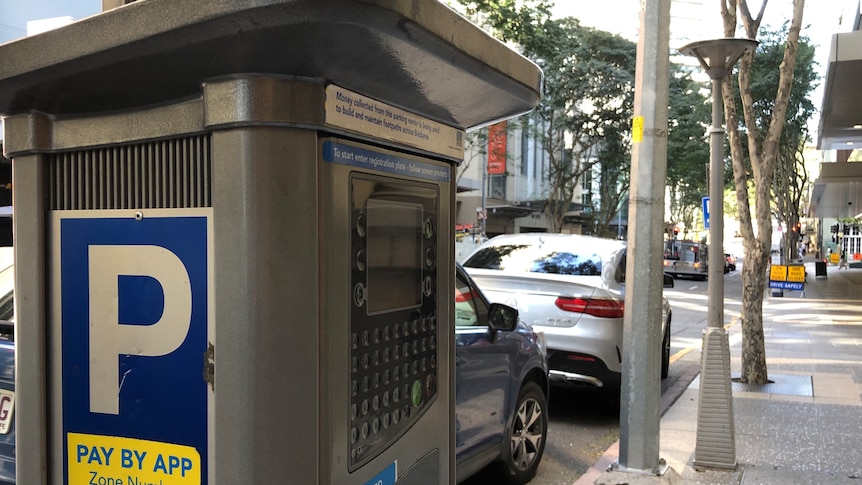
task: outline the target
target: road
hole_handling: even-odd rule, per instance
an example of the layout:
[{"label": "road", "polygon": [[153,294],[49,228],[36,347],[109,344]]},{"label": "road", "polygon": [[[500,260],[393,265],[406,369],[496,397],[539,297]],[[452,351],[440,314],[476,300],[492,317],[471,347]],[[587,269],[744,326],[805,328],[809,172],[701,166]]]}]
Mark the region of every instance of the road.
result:
[{"label": "road", "polygon": [[[529,483],[533,485],[570,485],[589,469],[611,444],[619,439],[619,407],[614,399],[601,392],[553,388],[551,392],[549,431],[543,458],[536,478]],[[665,295],[672,305],[672,337],[671,362],[668,378],[662,381],[663,394],[680,379],[692,379],[699,370],[702,334],[707,324],[707,304],[708,282],[680,278],[675,281],[675,288],[665,290]],[[741,259],[737,264],[737,271],[724,275],[725,287],[725,325],[733,323],[738,319],[741,303]],[[483,485],[497,483],[490,472],[480,472],[462,485]]]}]

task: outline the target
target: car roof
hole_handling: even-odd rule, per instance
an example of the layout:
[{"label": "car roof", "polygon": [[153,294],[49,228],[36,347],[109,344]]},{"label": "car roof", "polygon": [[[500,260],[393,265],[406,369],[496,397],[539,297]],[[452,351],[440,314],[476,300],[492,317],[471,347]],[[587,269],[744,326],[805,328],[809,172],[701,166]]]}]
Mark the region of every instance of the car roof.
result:
[{"label": "car roof", "polygon": [[577,246],[581,251],[589,251],[597,253],[607,253],[626,247],[625,241],[574,234],[538,233],[523,233],[519,234],[509,234],[496,236],[485,243],[480,247],[518,244],[531,245],[542,245],[550,248],[571,250],[573,245]]}]

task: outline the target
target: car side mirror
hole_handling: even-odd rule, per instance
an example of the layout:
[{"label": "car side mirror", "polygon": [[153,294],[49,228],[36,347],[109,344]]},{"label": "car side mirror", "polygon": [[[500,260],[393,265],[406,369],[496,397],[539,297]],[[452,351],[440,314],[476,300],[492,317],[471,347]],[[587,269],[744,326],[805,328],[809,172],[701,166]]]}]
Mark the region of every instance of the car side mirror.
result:
[{"label": "car side mirror", "polygon": [[674,278],[670,274],[664,273],[663,276],[663,287],[666,288],[674,288]]},{"label": "car side mirror", "polygon": [[514,330],[517,325],[519,316],[518,310],[510,306],[498,303],[491,303],[489,310],[489,326],[494,329],[497,330],[509,331]]}]

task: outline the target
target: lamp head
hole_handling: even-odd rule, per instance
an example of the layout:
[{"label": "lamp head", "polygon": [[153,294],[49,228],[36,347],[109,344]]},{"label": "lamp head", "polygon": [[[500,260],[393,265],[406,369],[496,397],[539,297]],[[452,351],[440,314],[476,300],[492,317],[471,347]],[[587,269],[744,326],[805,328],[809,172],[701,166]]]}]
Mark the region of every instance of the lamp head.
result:
[{"label": "lamp head", "polygon": [[734,38],[723,38],[694,42],[686,45],[678,50],[681,54],[697,58],[703,68],[712,79],[721,79],[729,75],[733,67],[743,54],[756,48],[758,42],[752,39]]}]

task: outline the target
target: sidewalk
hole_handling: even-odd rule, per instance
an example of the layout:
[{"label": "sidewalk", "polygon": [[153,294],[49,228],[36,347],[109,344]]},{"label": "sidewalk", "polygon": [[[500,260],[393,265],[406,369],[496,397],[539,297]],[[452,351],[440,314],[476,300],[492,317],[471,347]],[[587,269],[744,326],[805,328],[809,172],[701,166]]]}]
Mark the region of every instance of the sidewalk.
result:
[{"label": "sidewalk", "polygon": [[[843,484],[862,485],[862,269],[837,270],[837,266],[828,265],[826,278],[815,278],[814,260],[809,257],[805,261],[808,276],[804,293],[784,291],[784,297],[770,297],[768,290],[764,305],[764,327],[769,378],[775,382],[762,386],[732,384],[737,469],[733,471],[696,471],[693,466],[697,427],[699,378],[695,378],[663,416],[660,423],[660,455],[682,478],[683,484]],[[617,441],[575,485],[592,484],[619,455]],[[738,323],[728,330],[731,358],[731,378],[740,375],[741,330]]]}]

